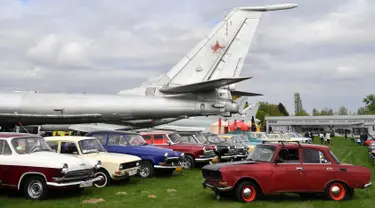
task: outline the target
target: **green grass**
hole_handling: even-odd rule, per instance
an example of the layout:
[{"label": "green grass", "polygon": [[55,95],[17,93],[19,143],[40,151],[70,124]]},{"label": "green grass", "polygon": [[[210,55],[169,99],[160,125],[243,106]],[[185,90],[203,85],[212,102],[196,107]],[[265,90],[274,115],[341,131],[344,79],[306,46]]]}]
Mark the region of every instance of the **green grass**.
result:
[{"label": "green grass", "polygon": [[[197,207],[203,208],[216,207],[224,208],[228,207],[271,207],[275,208],[280,207],[296,208],[319,207],[342,207],[357,207],[375,207],[375,191],[373,187],[361,190],[357,188],[354,199],[342,202],[335,202],[327,200],[321,197],[317,198],[312,198],[305,202],[296,195],[289,194],[283,195],[269,196],[258,200],[251,204],[245,204],[235,201],[230,198],[223,198],[217,201],[211,189],[203,189],[201,183],[202,179],[200,169],[184,171],[184,175],[167,176],[148,179],[132,178],[130,181],[112,185],[103,189],[89,188],[79,195],[54,194],[51,198],[45,201],[33,201],[27,200],[20,194],[9,194],[5,190],[0,195],[0,207],[26,207],[30,208],[55,207],[109,207],[113,208],[118,207],[149,208],[167,208],[184,207],[188,208]],[[332,150],[341,161],[343,163],[350,163],[369,167],[374,173],[375,165],[368,158],[368,152],[366,147],[362,147],[349,141],[346,141],[342,138],[333,138]],[[98,204],[82,204],[82,201],[90,198],[102,198],[106,201]],[[158,197],[153,199],[148,198],[149,193]],[[117,192],[126,192],[128,195],[116,195]],[[177,192],[167,192],[167,189],[175,189]]]}]

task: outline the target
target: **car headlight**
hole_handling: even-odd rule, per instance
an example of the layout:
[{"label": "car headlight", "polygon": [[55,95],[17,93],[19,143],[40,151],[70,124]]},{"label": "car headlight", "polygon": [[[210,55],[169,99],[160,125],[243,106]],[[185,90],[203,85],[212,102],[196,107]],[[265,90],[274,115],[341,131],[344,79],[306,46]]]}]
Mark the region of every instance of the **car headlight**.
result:
[{"label": "car headlight", "polygon": [[123,164],[120,164],[119,169],[120,170],[124,169],[123,168]]},{"label": "car headlight", "polygon": [[100,168],[102,164],[100,160],[99,160],[95,166],[95,169],[99,169]]},{"label": "car headlight", "polygon": [[184,157],[184,152],[183,154],[182,152],[180,157]]},{"label": "car headlight", "polygon": [[163,155],[166,157],[168,157],[168,153],[167,152]]},{"label": "car headlight", "polygon": [[206,147],[204,145],[203,147],[203,151],[206,151]]},{"label": "car headlight", "polygon": [[215,144],[214,149],[215,150],[217,150],[217,146]]},{"label": "car headlight", "polygon": [[68,166],[65,162],[65,165],[64,163],[61,169],[61,173],[63,174],[66,174],[68,171]]},{"label": "car headlight", "polygon": [[137,161],[136,166],[139,166],[140,164],[140,162],[138,162]]}]

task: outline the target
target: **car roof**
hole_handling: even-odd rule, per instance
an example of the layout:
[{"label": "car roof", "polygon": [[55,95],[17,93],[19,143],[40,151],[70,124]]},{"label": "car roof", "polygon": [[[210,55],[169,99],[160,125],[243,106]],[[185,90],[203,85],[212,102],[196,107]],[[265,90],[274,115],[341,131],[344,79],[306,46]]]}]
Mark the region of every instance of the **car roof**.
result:
[{"label": "car roof", "polygon": [[[307,144],[301,143],[299,144],[303,147],[308,147],[316,149],[327,150],[329,150],[329,147],[325,145],[311,144]],[[289,148],[298,147],[298,144],[296,143],[285,143],[284,142],[284,147]],[[264,143],[266,144],[261,144],[264,145],[271,146],[282,147],[283,145],[282,143]]]},{"label": "car roof", "polygon": [[142,135],[146,135],[161,134],[168,134],[177,133],[173,131],[159,130],[155,130],[151,131],[143,131],[138,133]]},{"label": "car roof", "polygon": [[128,134],[139,134],[136,132],[131,131],[117,130],[98,130],[94,131],[91,131],[86,134],[99,133],[113,133]]},{"label": "car roof", "polygon": [[77,141],[87,139],[97,139],[94,137],[78,136],[50,136],[48,137],[44,137],[45,140],[50,141]]},{"label": "car roof", "polygon": [[0,132],[0,138],[10,139],[15,138],[30,137],[40,137],[42,136],[27,133],[23,133],[11,132]]}]

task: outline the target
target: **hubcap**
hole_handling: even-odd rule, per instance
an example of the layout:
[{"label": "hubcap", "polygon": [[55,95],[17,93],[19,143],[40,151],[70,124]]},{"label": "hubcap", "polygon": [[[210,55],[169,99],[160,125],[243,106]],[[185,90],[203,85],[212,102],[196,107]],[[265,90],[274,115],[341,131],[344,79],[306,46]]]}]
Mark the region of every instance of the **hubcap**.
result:
[{"label": "hubcap", "polygon": [[37,180],[32,181],[28,186],[28,189],[27,189],[29,196],[33,198],[37,198],[41,196],[43,192],[43,186],[41,182]]},{"label": "hubcap", "polygon": [[339,196],[341,192],[341,191],[340,187],[336,186],[333,186],[331,189],[331,193],[335,196]]},{"label": "hubcap", "polygon": [[243,191],[243,195],[245,198],[249,198],[250,197],[252,192],[250,188],[245,188]]},{"label": "hubcap", "polygon": [[98,176],[102,179],[94,184],[96,185],[94,186],[98,187],[102,187],[106,186],[107,182],[107,178],[105,174],[101,172],[100,172],[95,176]]},{"label": "hubcap", "polygon": [[183,159],[182,163],[181,164],[184,169],[188,169],[191,168],[191,163],[189,159]]},{"label": "hubcap", "polygon": [[141,177],[147,177],[150,173],[150,168],[146,165],[141,165],[140,169],[140,173]]}]

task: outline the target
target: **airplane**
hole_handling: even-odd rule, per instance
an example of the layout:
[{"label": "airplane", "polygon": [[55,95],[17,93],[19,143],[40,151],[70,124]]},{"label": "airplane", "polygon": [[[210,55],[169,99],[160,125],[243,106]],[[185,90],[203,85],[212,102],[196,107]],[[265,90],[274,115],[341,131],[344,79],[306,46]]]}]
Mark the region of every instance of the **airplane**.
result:
[{"label": "airplane", "polygon": [[140,87],[121,91],[117,94],[83,94],[24,92],[8,92],[0,93],[0,126],[4,129],[17,125],[70,124],[104,123],[110,125],[124,125],[130,128],[145,128],[168,123],[185,118],[195,116],[221,115],[227,117],[239,112],[239,105],[233,101],[232,96],[259,96],[259,93],[243,92],[234,90],[234,84],[252,78],[250,77],[239,77],[239,73],[242,69],[244,61],[248,54],[250,45],[263,12],[291,9],[297,7],[297,4],[278,4],[273,5],[234,8],[225,18],[170,70],[163,76],[149,83],[143,83]]},{"label": "airplane", "polygon": [[[260,103],[255,103],[253,104],[249,104],[245,109],[241,110],[241,114],[234,114],[230,117],[223,118],[219,115],[208,116],[204,116],[192,117],[185,119],[178,120],[167,124],[159,125],[152,127],[155,129],[173,130],[184,131],[184,130],[209,132],[211,125],[217,123],[220,118],[224,121],[228,121],[232,123],[236,120],[237,121],[250,121],[253,117],[256,124],[260,121],[255,118],[260,105]],[[244,101],[248,102],[250,99],[241,97],[238,101],[239,104]]]}]

